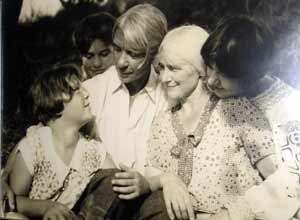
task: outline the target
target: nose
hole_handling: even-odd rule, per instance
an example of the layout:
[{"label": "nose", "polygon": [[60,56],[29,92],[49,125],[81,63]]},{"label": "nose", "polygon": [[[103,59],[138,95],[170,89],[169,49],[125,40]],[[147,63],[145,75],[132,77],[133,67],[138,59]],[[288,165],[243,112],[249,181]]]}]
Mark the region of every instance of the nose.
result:
[{"label": "nose", "polygon": [[102,61],[100,57],[99,56],[95,56],[94,60],[93,61],[93,65],[96,69],[97,68],[102,66]]},{"label": "nose", "polygon": [[117,59],[116,64],[118,68],[122,71],[126,70],[128,67],[129,66],[128,57],[126,53],[127,52],[122,52],[118,58]]},{"label": "nose", "polygon": [[84,99],[88,99],[89,98],[89,94],[87,90],[83,87],[81,87],[81,93]]},{"label": "nose", "polygon": [[208,85],[208,86],[213,87],[217,86],[220,82],[218,78],[215,73],[210,72],[207,77],[206,81]]},{"label": "nose", "polygon": [[171,75],[167,68],[163,68],[165,69],[160,70],[160,78],[161,82],[166,83],[170,82],[171,80]]}]

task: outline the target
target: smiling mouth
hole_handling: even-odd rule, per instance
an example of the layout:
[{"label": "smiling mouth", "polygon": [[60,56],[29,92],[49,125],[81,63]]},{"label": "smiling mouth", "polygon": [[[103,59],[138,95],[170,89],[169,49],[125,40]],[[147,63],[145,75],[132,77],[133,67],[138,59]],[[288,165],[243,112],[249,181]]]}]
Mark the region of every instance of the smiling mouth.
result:
[{"label": "smiling mouth", "polygon": [[95,73],[99,73],[97,74],[105,72],[105,69],[98,69],[96,70],[90,70],[90,72]]}]

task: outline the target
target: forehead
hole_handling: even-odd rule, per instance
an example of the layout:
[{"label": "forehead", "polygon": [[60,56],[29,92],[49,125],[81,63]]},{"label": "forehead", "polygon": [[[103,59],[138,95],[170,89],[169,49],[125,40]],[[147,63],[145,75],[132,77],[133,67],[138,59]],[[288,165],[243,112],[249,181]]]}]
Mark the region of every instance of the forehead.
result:
[{"label": "forehead", "polygon": [[144,38],[139,34],[133,30],[131,30],[128,28],[123,28],[117,27],[114,34],[113,39],[113,43],[119,47],[126,50],[130,50],[134,51],[145,52],[147,48],[147,45]]},{"label": "forehead", "polygon": [[90,48],[89,48],[88,52],[99,51],[107,49],[107,48],[109,45],[105,43],[105,42],[100,39],[95,39],[91,44]]}]

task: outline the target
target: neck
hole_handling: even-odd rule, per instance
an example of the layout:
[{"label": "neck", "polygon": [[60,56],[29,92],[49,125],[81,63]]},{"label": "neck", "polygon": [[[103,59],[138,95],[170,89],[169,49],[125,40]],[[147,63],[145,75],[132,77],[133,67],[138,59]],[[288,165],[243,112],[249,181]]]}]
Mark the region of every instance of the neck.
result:
[{"label": "neck", "polygon": [[73,125],[69,125],[63,121],[59,119],[54,120],[56,121],[52,121],[47,125],[51,128],[53,136],[54,142],[55,144],[56,142],[58,147],[69,148],[74,148],[76,145],[78,141],[79,137],[79,128],[81,127],[77,127]]},{"label": "neck", "polygon": [[250,91],[247,93],[247,97],[251,98],[256,96],[262,93],[271,87],[272,85],[275,81],[273,78],[267,75],[257,81],[251,85],[248,91]]},{"label": "neck", "polygon": [[199,82],[197,86],[191,94],[186,98],[182,100],[182,110],[187,109],[193,109],[196,111],[204,106],[208,100],[210,96],[210,94],[203,86],[203,84],[201,80],[199,80]]},{"label": "neck", "polygon": [[150,66],[146,71],[145,69],[145,73],[142,74],[142,77],[138,79],[133,82],[125,84],[129,92],[130,96],[134,96],[135,95],[139,92],[145,87],[148,82],[150,76],[151,68]]},{"label": "neck", "polygon": [[184,128],[187,133],[192,132],[195,130],[199,122],[201,114],[203,113],[205,109],[210,97],[210,93],[205,89],[204,88],[201,80],[199,80],[199,82],[196,88],[191,94],[190,96],[185,99],[182,103],[181,109],[178,111],[178,115],[182,124]]}]

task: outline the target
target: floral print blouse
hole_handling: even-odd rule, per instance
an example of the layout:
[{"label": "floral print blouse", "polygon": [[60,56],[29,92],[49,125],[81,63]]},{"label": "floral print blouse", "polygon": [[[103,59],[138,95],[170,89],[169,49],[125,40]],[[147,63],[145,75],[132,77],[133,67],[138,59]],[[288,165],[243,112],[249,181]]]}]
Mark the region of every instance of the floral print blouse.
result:
[{"label": "floral print blouse", "polygon": [[18,146],[18,149],[21,153],[28,170],[32,176],[32,183],[29,195],[29,198],[41,200],[50,200],[59,202],[66,205],[70,208],[72,208],[86,187],[95,172],[101,169],[106,156],[106,152],[101,144],[93,140],[88,140],[81,135],[72,158],[70,164],[66,165],[60,158],[55,151],[53,143],[52,132],[49,127],[40,124],[29,128],[28,128],[26,136],[21,140]]},{"label": "floral print blouse", "polygon": [[[235,99],[227,99],[219,100],[211,112],[208,122],[205,126],[202,138],[200,142],[193,150],[193,160],[192,177],[188,189],[193,199],[193,205],[196,210],[211,213],[215,213],[232,202],[234,202],[251,187],[262,182],[262,180],[258,172],[255,168],[255,164],[261,159],[275,152],[271,131],[268,123],[259,110],[258,110],[245,98],[239,98]],[[148,144],[148,151],[147,166],[158,168],[164,172],[170,172],[178,175],[178,159],[171,154],[171,149],[177,144],[178,140],[172,125],[172,112],[169,110],[161,113],[154,119]]]}]

